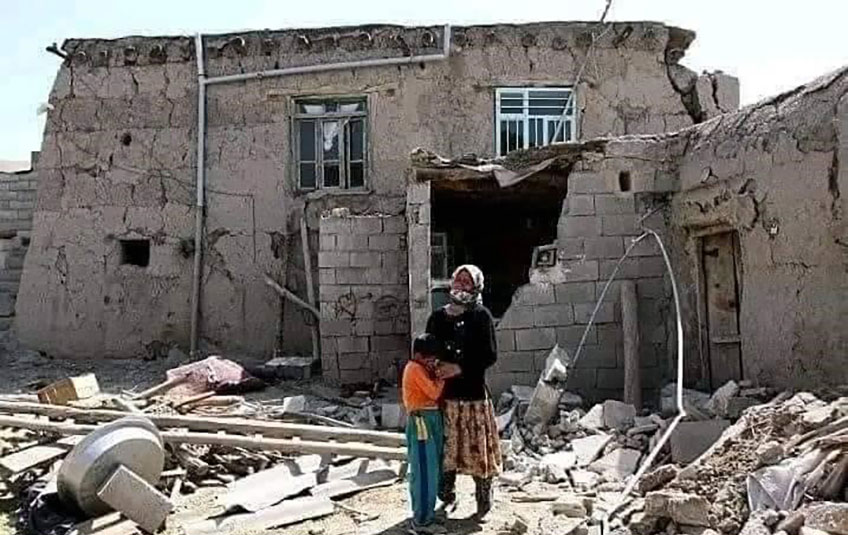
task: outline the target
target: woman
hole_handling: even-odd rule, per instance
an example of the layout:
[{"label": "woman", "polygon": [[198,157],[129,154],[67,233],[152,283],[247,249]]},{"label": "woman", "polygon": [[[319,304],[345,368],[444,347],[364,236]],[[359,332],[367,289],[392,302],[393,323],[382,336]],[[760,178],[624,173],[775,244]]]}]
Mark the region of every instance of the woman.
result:
[{"label": "woman", "polygon": [[442,348],[438,373],[444,380],[443,407],[445,434],[442,485],[438,496],[448,508],[456,503],[455,484],[457,474],[471,475],[475,482],[478,519],[484,517],[491,508],[493,477],[500,471],[501,457],[498,434],[493,405],[485,381],[485,371],[495,363],[497,355],[494,327],[491,313],[482,305],[483,275],[480,269],[472,265],[463,265],[456,269],[452,277],[450,296],[451,302],[443,308],[433,312],[428,320],[426,331],[438,339]]}]

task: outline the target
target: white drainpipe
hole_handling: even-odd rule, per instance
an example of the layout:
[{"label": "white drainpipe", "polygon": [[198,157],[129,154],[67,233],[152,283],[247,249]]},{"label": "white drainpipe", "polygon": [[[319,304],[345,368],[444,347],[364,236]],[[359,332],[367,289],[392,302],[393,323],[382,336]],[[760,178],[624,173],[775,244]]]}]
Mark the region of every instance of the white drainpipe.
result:
[{"label": "white drainpipe", "polygon": [[192,285],[191,338],[191,356],[195,357],[198,347],[201,281],[202,273],[202,243],[205,188],[205,149],[206,127],[205,107],[206,103],[206,86],[257,79],[370,67],[404,65],[442,61],[449,58],[451,42],[451,30],[449,25],[445,25],[443,37],[443,51],[437,54],[371,59],[346,62],[302,66],[206,78],[203,55],[203,40],[200,34],[196,35],[195,41],[198,71],[198,105],[197,115],[198,121],[197,144],[197,179],[194,257],[194,268]]}]

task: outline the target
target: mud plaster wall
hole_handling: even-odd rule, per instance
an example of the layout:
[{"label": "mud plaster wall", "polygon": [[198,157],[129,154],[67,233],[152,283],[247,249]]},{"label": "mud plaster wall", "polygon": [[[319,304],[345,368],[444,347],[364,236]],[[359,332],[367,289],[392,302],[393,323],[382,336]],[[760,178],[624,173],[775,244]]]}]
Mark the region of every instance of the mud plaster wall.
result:
[{"label": "mud plaster wall", "polygon": [[[532,269],[529,283],[517,291],[509,308],[496,329],[500,358],[489,375],[493,390],[501,391],[514,384],[535,385],[550,350],[557,344],[574,356],[596,304],[617,263],[644,225],[665,235],[665,208],[670,193],[677,188],[673,160],[667,157],[665,149],[653,141],[609,141],[599,153],[584,154],[582,161],[559,179],[568,181],[568,189],[558,227],[558,259],[555,267]],[[623,262],[596,315],[578,359],[569,373],[569,388],[591,400],[622,397],[624,380],[620,292],[620,280],[628,279],[636,281],[639,320],[641,380],[645,402],[653,401],[670,371],[668,346],[673,337],[670,327],[672,314],[671,292],[663,260],[656,242],[647,238],[638,243]],[[632,183],[629,191],[621,192],[619,177],[624,171]]]},{"label": "mud plaster wall", "polygon": [[738,232],[741,254],[741,305],[739,313],[744,377],[763,384],[800,387],[842,383],[848,380],[848,336],[843,322],[848,315],[848,250],[845,194],[848,183],[848,71],[844,70],[749,108],[695,127],[688,134],[688,148],[680,162],[681,193],[674,200],[673,221],[679,231],[681,277],[689,338],[687,376],[705,380],[706,358],[698,345],[697,300],[698,269],[697,234],[730,228]]},{"label": "mud plaster wall", "polygon": [[[569,85],[587,50],[590,27],[582,22],[456,28],[451,60],[443,63],[342,71],[209,87],[207,103],[207,210],[201,333],[204,343],[232,353],[267,354],[280,346],[286,351],[309,352],[309,332],[296,308],[284,304],[262,284],[262,274],[268,271],[301,296],[306,294],[296,219],[306,212],[313,255],[317,255],[319,214],[329,207],[347,206],[355,213],[402,214],[405,204],[407,153],[416,146],[426,146],[446,154],[493,153],[493,88],[503,85]],[[192,39],[179,37],[68,41],[64,46],[70,57],[60,68],[51,94],[42,152],[42,169],[32,246],[27,257],[18,304],[22,340],[30,346],[61,357],[123,357],[159,353],[169,344],[188,345],[196,138],[196,70]],[[653,23],[616,23],[598,44],[577,98],[582,137],[672,130],[693,123],[692,92],[672,84],[668,66],[676,63],[694,34]],[[213,76],[291,66],[441,51],[440,28],[373,27],[210,36],[205,39],[208,75]],[[293,96],[367,95],[369,130],[369,194],[337,195],[301,194],[293,187],[289,122]],[[119,239],[145,238],[152,242],[148,268],[120,265]]]}]

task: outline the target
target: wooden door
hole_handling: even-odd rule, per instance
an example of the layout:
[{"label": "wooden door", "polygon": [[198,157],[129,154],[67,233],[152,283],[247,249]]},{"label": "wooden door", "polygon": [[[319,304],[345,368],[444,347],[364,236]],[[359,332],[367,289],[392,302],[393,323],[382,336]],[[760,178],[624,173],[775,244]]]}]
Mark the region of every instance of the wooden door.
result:
[{"label": "wooden door", "polygon": [[702,256],[704,280],[704,288],[708,338],[707,339],[711,385],[714,390],[730,380],[738,381],[742,379],[742,361],[739,325],[739,287],[737,273],[738,264],[735,241],[735,233],[729,232],[705,236],[702,240]]}]

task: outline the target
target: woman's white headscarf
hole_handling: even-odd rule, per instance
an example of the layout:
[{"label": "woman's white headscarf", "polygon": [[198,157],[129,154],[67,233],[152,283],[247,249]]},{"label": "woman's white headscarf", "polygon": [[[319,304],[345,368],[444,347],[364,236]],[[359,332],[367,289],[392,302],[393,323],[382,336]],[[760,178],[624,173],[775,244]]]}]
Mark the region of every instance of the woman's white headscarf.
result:
[{"label": "woman's white headscarf", "polygon": [[455,280],[459,273],[465,271],[471,276],[474,286],[472,291],[462,291],[451,288],[450,294],[451,300],[454,304],[467,307],[476,304],[482,304],[482,292],[484,288],[484,276],[482,271],[475,265],[468,264],[459,266],[455,269],[450,280]]}]

